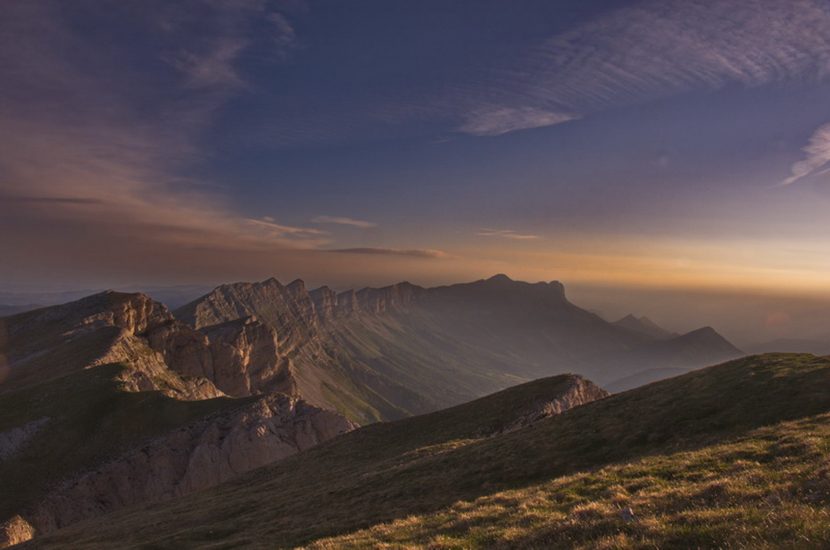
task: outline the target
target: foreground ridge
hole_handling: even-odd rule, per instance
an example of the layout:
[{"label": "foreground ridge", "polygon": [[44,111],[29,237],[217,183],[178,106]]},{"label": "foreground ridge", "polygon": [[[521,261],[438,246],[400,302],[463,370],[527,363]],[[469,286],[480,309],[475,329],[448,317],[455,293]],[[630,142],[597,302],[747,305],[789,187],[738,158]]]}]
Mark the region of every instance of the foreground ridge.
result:
[{"label": "foreground ridge", "polygon": [[[405,420],[368,426],[216,488],[158,507],[110,515],[104,523],[79,525],[40,540],[43,547],[59,547],[70,542],[78,548],[115,543],[189,547],[207,542],[231,545],[258,544],[274,547],[305,545],[436,543],[440,548],[460,541],[469,546],[560,543],[592,547],[601,542],[636,545],[643,535],[681,545],[704,545],[724,531],[707,532],[693,514],[724,513],[724,522],[733,519],[734,539],[750,545],[760,518],[747,503],[779,498],[792,504],[779,517],[784,523],[769,533],[770,540],[786,541],[790,535],[826,542],[830,527],[826,513],[809,510],[825,506],[823,478],[811,481],[814,472],[821,476],[827,433],[823,426],[830,409],[830,359],[806,355],[776,354],[745,358],[587,403],[513,431],[503,431],[505,411],[517,412],[517,397],[523,402],[542,387],[571,387],[574,377],[558,377],[527,384],[455,408]],[[664,520],[686,517],[676,530],[664,525],[648,532],[650,523],[635,523],[660,509],[666,505]],[[783,468],[779,477],[761,481],[759,492],[747,487],[753,473],[771,476],[777,466]],[[684,517],[685,489],[701,491],[690,496],[696,511]],[[472,520],[476,517],[493,519],[493,531]],[[519,502],[519,512],[497,508],[504,503]],[[777,487],[799,489],[791,495],[776,496]],[[512,530],[512,519],[526,517],[526,522]],[[590,530],[576,537],[581,521]],[[152,533],[138,526],[154,524]],[[672,490],[675,477],[683,484]],[[789,470],[797,475],[785,483]],[[739,508],[729,508],[732,497]]]}]

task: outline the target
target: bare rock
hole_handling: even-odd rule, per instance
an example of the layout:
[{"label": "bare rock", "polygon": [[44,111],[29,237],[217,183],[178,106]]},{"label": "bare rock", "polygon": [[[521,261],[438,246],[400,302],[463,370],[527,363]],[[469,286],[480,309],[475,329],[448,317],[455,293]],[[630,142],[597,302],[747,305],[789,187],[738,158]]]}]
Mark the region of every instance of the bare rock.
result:
[{"label": "bare rock", "polygon": [[0,548],[6,548],[31,540],[35,534],[35,529],[23,518],[19,514],[0,524]]},{"label": "bare rock", "polygon": [[525,409],[521,411],[517,417],[497,432],[499,434],[515,431],[531,425],[543,419],[560,414],[572,408],[579,406],[607,397],[609,393],[593,383],[580,376],[572,375],[571,384],[565,391],[549,399],[536,400]]},{"label": "bare rock", "polygon": [[287,457],[357,427],[339,414],[311,406],[300,400],[276,393],[237,410],[214,416],[168,434],[64,483],[44,499],[29,519],[39,533],[45,533],[88,518],[98,516],[134,504],[155,502],[169,499],[213,486],[240,474]]}]

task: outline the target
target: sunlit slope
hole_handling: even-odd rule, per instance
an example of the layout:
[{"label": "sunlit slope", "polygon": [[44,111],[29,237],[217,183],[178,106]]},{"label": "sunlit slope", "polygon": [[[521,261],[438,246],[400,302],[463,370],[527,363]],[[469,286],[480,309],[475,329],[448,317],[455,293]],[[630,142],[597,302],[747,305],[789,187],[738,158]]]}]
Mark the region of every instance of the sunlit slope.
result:
[{"label": "sunlit slope", "polygon": [[[779,467],[796,464],[800,446],[776,445],[777,433],[799,432],[816,445],[803,451],[806,460],[814,461],[822,449],[822,418],[776,428],[780,422],[812,418],[830,411],[830,359],[804,355],[766,355],[741,359],[586,404],[519,430],[503,432],[504,421],[534,398],[523,394],[540,384],[565,383],[559,377],[537,382],[450,410],[392,423],[370,426],[206,492],[190,496],[163,506],[110,515],[103,521],[81,524],[39,541],[44,547],[149,544],[159,547],[253,545],[270,547],[309,544],[326,537],[339,536],[417,515],[409,531],[404,522],[354,535],[353,541],[395,538],[423,544],[438,536],[457,537],[471,545],[510,540],[515,533],[529,541],[568,540],[573,531],[556,531],[563,514],[573,512],[601,526],[583,535],[587,544],[616,534],[613,528],[628,518],[608,512],[611,506],[632,507],[633,515],[647,517],[662,501],[641,501],[659,489],[668,491],[666,514],[682,512],[684,504],[671,496],[670,480],[675,476],[703,490],[707,481],[730,483],[740,474],[725,467],[740,460],[757,461],[765,449],[779,449]],[[476,538],[484,528],[473,521],[447,526],[466,504],[457,503],[487,497],[498,503],[499,492],[510,491],[505,501],[560,491],[562,495],[540,509],[543,517],[512,524],[535,507],[534,500],[491,519],[495,530]],[[707,540],[705,520],[694,529],[665,534],[665,540]],[[797,492],[790,497],[794,508],[813,505]],[[534,533],[533,527],[541,522],[554,531]],[[611,490],[621,483],[627,493],[604,492],[604,484]],[[469,517],[499,511],[483,507]],[[805,530],[792,518],[786,529]],[[772,487],[777,483],[772,477],[760,485]],[[743,518],[738,515],[735,529],[741,530]],[[805,463],[804,476],[814,467]]]}]

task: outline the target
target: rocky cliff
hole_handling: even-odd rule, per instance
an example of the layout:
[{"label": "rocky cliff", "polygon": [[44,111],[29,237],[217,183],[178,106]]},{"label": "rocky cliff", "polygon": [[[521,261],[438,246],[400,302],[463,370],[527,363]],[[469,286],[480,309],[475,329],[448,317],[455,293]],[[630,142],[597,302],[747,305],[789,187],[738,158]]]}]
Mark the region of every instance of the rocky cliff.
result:
[{"label": "rocky cliff", "polygon": [[310,406],[301,400],[275,393],[236,410],[213,416],[155,439],[112,460],[65,481],[45,498],[26,519],[36,533],[43,534],[87,518],[98,516],[130,505],[162,501],[210,487],[247,471],[285,458],[356,427],[338,414]]},{"label": "rocky cliff", "polygon": [[518,414],[503,427],[492,435],[512,432],[531,425],[545,418],[560,414],[570,409],[607,397],[609,393],[592,382],[580,376],[572,376],[566,388],[558,394],[536,399],[526,407],[520,410]]},{"label": "rocky cliff", "polygon": [[[0,508],[0,547],[129,505],[168,499],[217,484],[238,474],[288,456],[356,427],[338,413],[316,407],[298,398],[290,359],[284,357],[275,329],[250,316],[196,329],[173,317],[166,307],[143,295],[106,292],[71,303],[0,319],[0,351],[6,375],[0,384],[0,484],[9,495]],[[285,291],[295,304],[309,294],[297,284]],[[24,469],[38,472],[37,483],[23,483],[18,476]],[[314,311],[309,297],[305,317]],[[63,453],[63,461],[52,453]]]}]

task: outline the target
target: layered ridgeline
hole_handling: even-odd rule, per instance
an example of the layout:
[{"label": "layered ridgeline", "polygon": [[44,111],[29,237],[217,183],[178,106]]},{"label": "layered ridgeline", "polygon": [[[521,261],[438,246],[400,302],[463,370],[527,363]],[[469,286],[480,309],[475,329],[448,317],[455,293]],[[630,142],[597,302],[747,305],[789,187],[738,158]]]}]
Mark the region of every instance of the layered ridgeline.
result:
[{"label": "layered ridgeline", "polygon": [[4,490],[0,514],[8,540],[21,540],[35,532],[41,534],[130,505],[175,498],[216,484],[255,467],[275,462],[361,424],[403,417],[447,407],[531,379],[562,372],[579,372],[605,381],[648,368],[688,369],[738,352],[709,328],[681,336],[644,333],[635,326],[612,324],[568,302],[560,283],[527,284],[498,276],[485,281],[428,289],[404,283],[384,288],[336,293],[324,287],[309,292],[300,280],[285,286],[275,280],[224,285],[172,314],[167,308],[143,295],[105,292],[63,305],[40,309],[0,319],[0,485]]},{"label": "layered ridgeline", "polygon": [[284,286],[276,280],[224,285],[176,311],[177,318],[202,331],[252,317],[276,332],[280,368],[289,373],[301,396],[315,404],[340,411],[360,424],[381,419],[393,419],[451,406],[512,385],[562,372],[577,372],[602,385],[614,384],[615,389],[623,389],[742,355],[738,350],[709,327],[678,337],[645,320],[634,319],[611,323],[569,302],[560,282],[528,284],[499,275],[482,281],[427,289],[407,283],[381,288],[337,293],[326,287],[309,291],[300,279]]},{"label": "layered ridgeline", "polygon": [[219,483],[241,473],[291,455],[355,427],[337,413],[308,404],[297,396],[292,380],[276,361],[274,330],[248,318],[200,332],[174,319],[166,307],[142,295],[107,292],[60,306],[46,308],[0,319],[0,540],[0,547],[132,504],[169,499]]},{"label": "layered ridgeline", "polygon": [[290,547],[301,545],[317,548],[429,547],[434,548],[712,548],[826,548],[830,543],[830,486],[826,453],[830,445],[830,359],[805,355],[752,356],[608,397],[578,376],[562,376],[533,382],[451,409],[404,420],[367,426],[216,487],[160,506],[135,508],[56,532],[39,541],[42,548],[151,547]]}]

